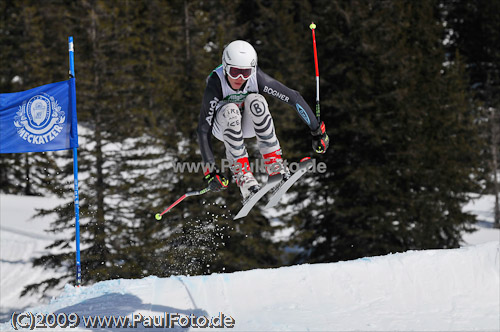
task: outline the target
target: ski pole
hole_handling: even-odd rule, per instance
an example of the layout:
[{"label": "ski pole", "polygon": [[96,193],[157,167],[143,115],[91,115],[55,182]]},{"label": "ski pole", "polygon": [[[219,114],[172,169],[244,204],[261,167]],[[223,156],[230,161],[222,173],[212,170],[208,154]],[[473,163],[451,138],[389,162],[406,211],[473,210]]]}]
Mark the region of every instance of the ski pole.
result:
[{"label": "ski pole", "polygon": [[312,31],[313,44],[314,54],[315,65],[316,79],[316,116],[318,120],[319,123],[320,120],[320,111],[319,90],[319,73],[318,62],[317,51],[315,35],[316,23],[315,25],[313,21],[309,26]]},{"label": "ski pole", "polygon": [[163,215],[169,211],[178,204],[186,198],[191,196],[202,195],[210,191],[210,189],[209,188],[205,188],[199,191],[194,191],[188,192],[183,195],[172,204],[166,209],[161,213],[157,213],[155,216],[156,220],[161,220]]}]

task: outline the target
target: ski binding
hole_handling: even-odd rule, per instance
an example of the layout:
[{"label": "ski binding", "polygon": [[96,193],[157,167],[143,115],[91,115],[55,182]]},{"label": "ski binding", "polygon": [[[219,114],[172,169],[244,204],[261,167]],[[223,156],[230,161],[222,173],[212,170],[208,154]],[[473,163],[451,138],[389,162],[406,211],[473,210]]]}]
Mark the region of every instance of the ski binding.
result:
[{"label": "ski binding", "polygon": [[268,192],[276,186],[280,184],[282,179],[282,174],[277,174],[269,177],[266,183],[259,191],[254,194],[244,203],[242,207],[238,213],[234,218],[234,220],[247,216],[250,211],[261,198]]}]

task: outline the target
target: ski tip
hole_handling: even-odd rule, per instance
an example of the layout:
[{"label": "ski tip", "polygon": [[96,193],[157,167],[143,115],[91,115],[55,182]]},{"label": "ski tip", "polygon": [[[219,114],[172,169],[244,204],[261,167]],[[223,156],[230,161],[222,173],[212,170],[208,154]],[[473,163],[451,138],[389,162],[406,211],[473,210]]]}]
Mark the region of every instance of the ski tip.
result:
[{"label": "ski tip", "polygon": [[243,218],[247,216],[249,212],[250,211],[246,211],[242,209],[243,210],[240,210],[238,214],[235,216],[234,216],[233,220],[235,220]]},{"label": "ski tip", "polygon": [[303,161],[311,160],[311,157],[305,157],[301,159],[300,162],[305,162]]}]

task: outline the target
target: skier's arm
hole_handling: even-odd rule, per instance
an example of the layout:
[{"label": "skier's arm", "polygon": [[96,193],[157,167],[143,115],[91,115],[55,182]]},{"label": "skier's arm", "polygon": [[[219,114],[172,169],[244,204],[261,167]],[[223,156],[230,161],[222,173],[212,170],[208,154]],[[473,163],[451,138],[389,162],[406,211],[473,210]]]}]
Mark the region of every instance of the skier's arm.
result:
[{"label": "skier's arm", "polygon": [[294,108],[302,119],[309,127],[311,131],[317,130],[320,126],[314,113],[299,92],[289,88],[280,82],[265,73],[259,68],[257,71],[257,77],[259,93],[272,96],[288,104]]},{"label": "skier's arm", "polygon": [[218,103],[222,96],[222,90],[220,81],[218,77],[214,72],[208,79],[202,102],[199,119],[197,131],[199,146],[203,161],[205,163],[213,165],[215,162],[211,141],[213,121],[215,114],[215,110]]}]

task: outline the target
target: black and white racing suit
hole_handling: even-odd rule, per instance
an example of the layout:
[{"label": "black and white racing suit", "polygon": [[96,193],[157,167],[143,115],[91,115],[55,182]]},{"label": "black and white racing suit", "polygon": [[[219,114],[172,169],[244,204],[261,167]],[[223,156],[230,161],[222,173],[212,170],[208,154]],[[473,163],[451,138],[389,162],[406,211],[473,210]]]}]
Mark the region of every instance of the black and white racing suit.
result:
[{"label": "black and white racing suit", "polygon": [[233,90],[223,72],[222,64],[214,70],[207,79],[207,84],[203,98],[197,131],[202,158],[205,164],[215,164],[211,141],[212,135],[224,142],[226,149],[226,157],[233,162],[241,158],[248,157],[244,143],[244,139],[256,136],[260,152],[263,156],[281,149],[276,137],[272,118],[264,96],[271,96],[288,104],[294,108],[302,119],[309,127],[311,131],[316,130],[319,126],[316,116],[300,94],[300,93],[287,87],[257,68],[255,74],[250,77],[238,91]]}]

